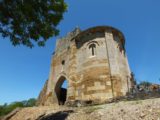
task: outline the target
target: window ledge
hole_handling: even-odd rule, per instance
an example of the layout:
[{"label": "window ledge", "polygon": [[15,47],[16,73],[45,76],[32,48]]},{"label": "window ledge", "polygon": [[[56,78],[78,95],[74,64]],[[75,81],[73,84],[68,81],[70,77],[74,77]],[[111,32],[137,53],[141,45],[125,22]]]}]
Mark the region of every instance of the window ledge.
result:
[{"label": "window ledge", "polygon": [[89,58],[95,58],[96,56],[95,54],[94,56],[90,56]]}]

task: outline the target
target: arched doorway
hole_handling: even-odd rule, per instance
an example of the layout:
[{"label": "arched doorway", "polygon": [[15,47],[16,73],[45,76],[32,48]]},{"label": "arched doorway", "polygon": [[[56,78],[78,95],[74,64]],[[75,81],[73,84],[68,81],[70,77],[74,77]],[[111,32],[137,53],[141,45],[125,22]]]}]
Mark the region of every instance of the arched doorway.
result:
[{"label": "arched doorway", "polygon": [[63,76],[61,76],[57,82],[55,87],[55,91],[57,98],[59,106],[60,105],[64,105],[67,97],[67,93],[68,83],[67,79]]}]

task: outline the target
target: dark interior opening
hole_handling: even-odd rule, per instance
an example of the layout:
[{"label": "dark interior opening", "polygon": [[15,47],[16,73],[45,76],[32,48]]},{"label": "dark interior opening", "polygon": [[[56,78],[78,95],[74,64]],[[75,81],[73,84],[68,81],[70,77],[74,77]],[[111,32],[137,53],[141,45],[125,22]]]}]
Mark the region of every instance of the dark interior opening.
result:
[{"label": "dark interior opening", "polygon": [[63,60],[62,63],[62,65],[65,65],[65,60]]},{"label": "dark interior opening", "polygon": [[68,89],[62,88],[61,88],[60,92],[59,101],[59,105],[64,105],[66,100],[67,90]]},{"label": "dark interior opening", "polygon": [[58,81],[55,88],[55,92],[57,97],[58,103],[60,105],[64,105],[66,101],[67,95],[67,85],[68,87],[67,83],[68,85],[66,78],[65,77],[61,77]]}]

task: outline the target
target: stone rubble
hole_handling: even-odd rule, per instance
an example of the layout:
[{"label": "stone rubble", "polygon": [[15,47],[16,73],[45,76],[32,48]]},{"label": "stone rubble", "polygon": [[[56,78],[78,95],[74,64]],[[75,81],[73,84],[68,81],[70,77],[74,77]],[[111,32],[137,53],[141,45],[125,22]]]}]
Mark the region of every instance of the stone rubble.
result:
[{"label": "stone rubble", "polygon": [[90,106],[82,107],[75,107],[57,106],[49,106],[31,107],[25,108],[21,109],[21,110],[11,117],[6,119],[0,119],[3,120],[160,120],[160,98],[156,98],[152,99],[141,100],[125,101],[120,101],[115,103],[111,103],[107,104]]}]

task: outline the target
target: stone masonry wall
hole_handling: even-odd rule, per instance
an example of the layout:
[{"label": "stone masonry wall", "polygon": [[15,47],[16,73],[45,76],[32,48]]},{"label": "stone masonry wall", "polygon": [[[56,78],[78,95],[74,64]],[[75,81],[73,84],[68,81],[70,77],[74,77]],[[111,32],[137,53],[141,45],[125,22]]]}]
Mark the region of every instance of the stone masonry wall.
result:
[{"label": "stone masonry wall", "polygon": [[[47,96],[51,104],[58,104],[57,92],[59,88],[65,79],[68,81],[67,96],[66,102],[73,102],[78,100],[81,101],[97,101],[101,103],[112,98],[123,96],[131,89],[130,75],[130,71],[126,54],[124,47],[124,38],[121,32],[116,29],[111,27],[102,26],[100,27],[96,27],[80,32],[80,30],[75,30],[73,35],[71,32],[68,36],[57,41],[56,51],[52,59],[49,80],[47,86],[46,93],[43,97]],[[48,100],[45,100],[44,103]]]}]

